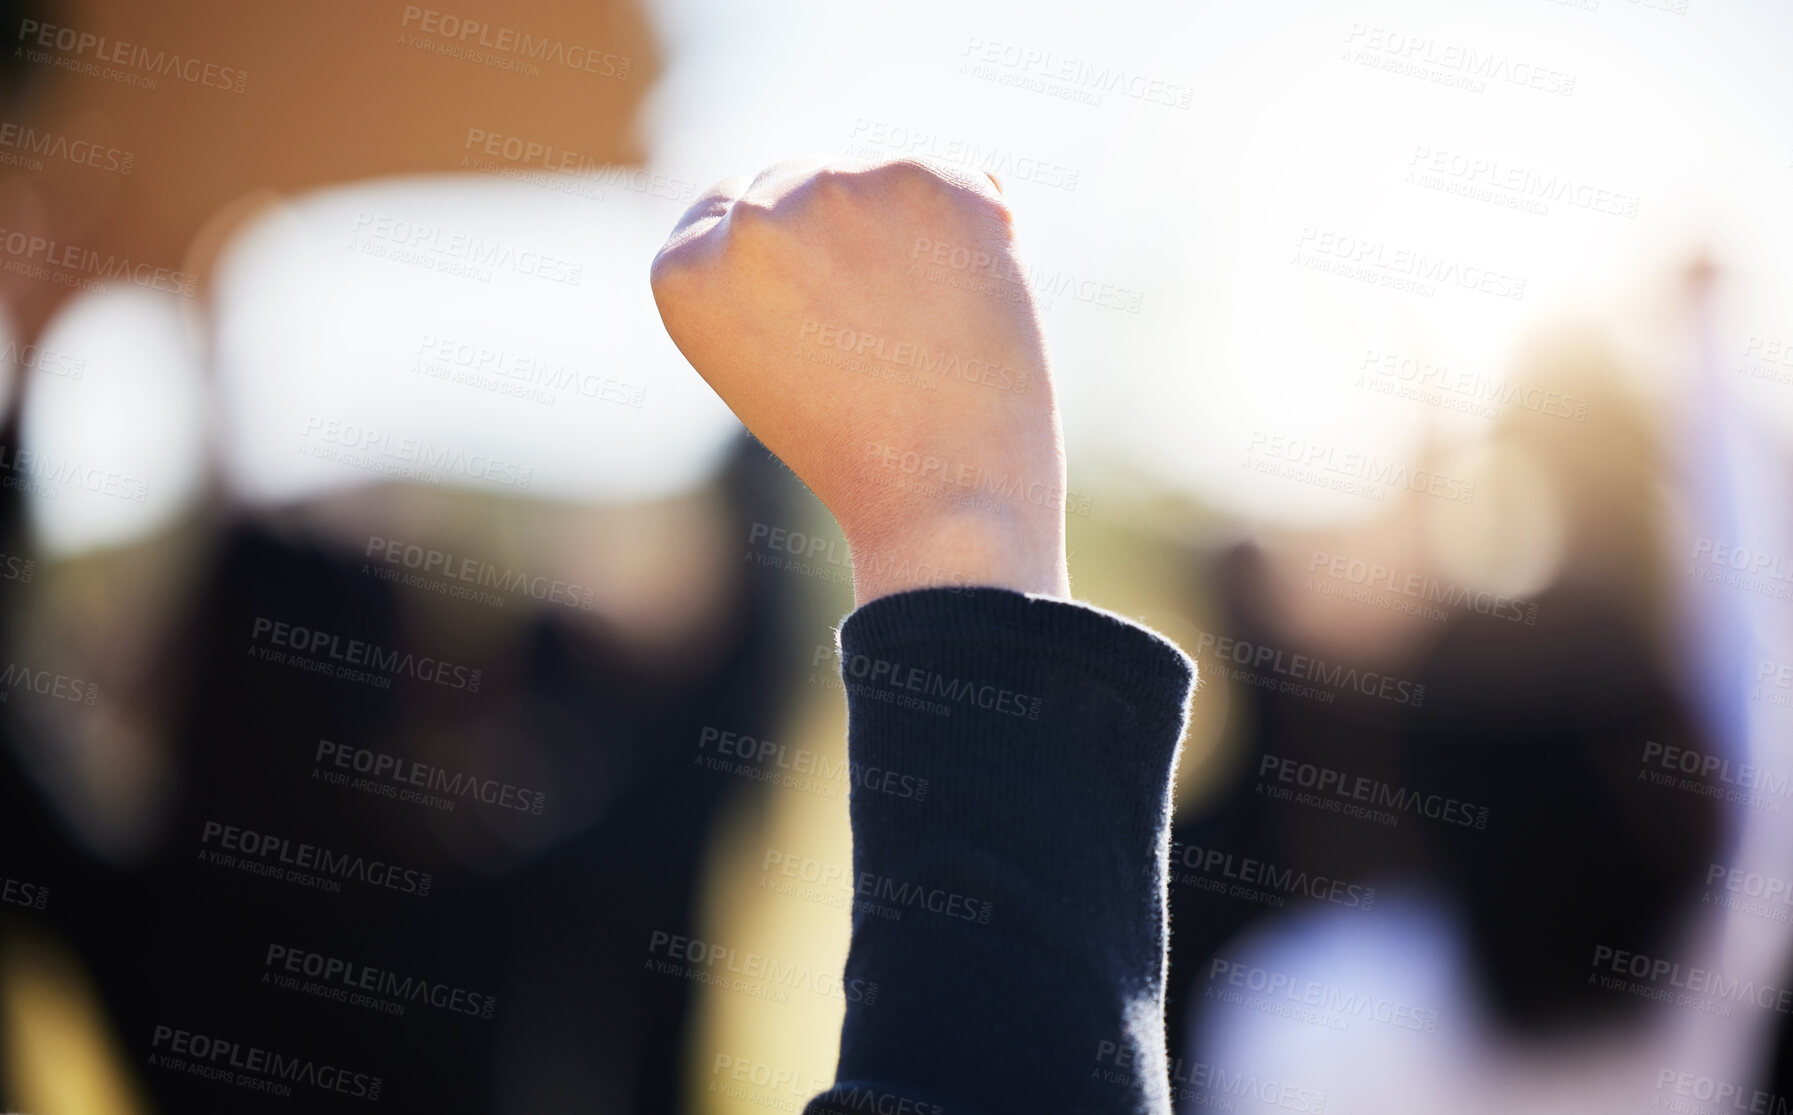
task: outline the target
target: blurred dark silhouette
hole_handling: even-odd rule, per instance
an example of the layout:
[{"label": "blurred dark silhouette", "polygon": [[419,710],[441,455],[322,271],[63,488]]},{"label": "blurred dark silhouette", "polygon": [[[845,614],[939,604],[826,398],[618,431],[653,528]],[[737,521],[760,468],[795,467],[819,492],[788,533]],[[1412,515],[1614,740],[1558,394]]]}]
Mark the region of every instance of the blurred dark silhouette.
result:
[{"label": "blurred dark silhouette", "polygon": [[[362,558],[248,517],[222,530],[202,581],[206,590],[157,673],[172,690],[178,799],[150,857],[130,868],[85,853],[16,756],[20,721],[0,704],[0,837],[13,875],[50,881],[55,899],[40,917],[92,974],[131,1059],[141,1065],[159,1024],[330,1062],[384,1078],[383,1102],[403,1111],[679,1111],[690,984],[642,969],[651,932],[692,933],[695,888],[714,820],[729,794],[760,792],[756,783],[721,778],[692,764],[701,727],[721,723],[761,736],[776,734],[794,649],[789,576],[738,576],[714,629],[720,652],[700,675],[685,678],[636,662],[630,647],[540,608],[525,621],[520,649],[473,694],[399,679],[388,691],[261,661],[245,653],[256,617],[279,617],[389,647],[429,654],[399,617],[393,585],[359,574]],[[347,881],[336,896],[195,860],[207,822],[227,824],[434,873],[427,899]],[[326,784],[311,776],[320,738],[547,792],[541,817],[460,801],[452,814]],[[412,1001],[401,1018],[272,986],[263,980],[269,946],[287,946],[497,997],[491,1022]],[[722,479],[740,538],[752,521],[792,521],[807,494],[778,463],[745,444]],[[138,1073],[157,1111],[292,1110],[291,1102],[152,1067]],[[301,1089],[304,1110],[353,1108],[366,1101]],[[482,607],[445,598],[435,609]]]},{"label": "blurred dark silhouette", "polygon": [[[1342,692],[1332,704],[1250,685],[1235,686],[1237,775],[1227,792],[1175,826],[1174,841],[1362,884],[1420,886],[1456,905],[1470,934],[1475,979],[1495,1019],[1516,1037],[1546,1041],[1611,1021],[1643,1017],[1647,1003],[1588,984],[1595,946],[1672,955],[1705,872],[1726,839],[1724,812],[1714,798],[1640,781],[1645,744],[1712,751],[1674,666],[1655,489],[1662,467],[1642,409],[1630,399],[1618,360],[1591,329],[1570,327],[1543,333],[1521,357],[1522,379],[1588,402],[1586,423],[1549,413],[1513,409],[1492,429],[1493,465],[1477,496],[1494,562],[1556,551],[1546,589],[1526,593],[1529,615],[1452,605],[1440,623],[1420,622],[1391,637],[1370,638],[1356,604],[1323,603],[1273,574],[1262,550],[1249,543],[1227,550],[1196,597],[1224,601],[1223,634],[1291,656],[1341,657],[1339,649],[1287,619],[1292,611],[1342,609],[1343,640],[1382,668],[1425,687],[1417,705]],[[1265,754],[1311,763],[1427,794],[1441,794],[1488,809],[1487,827],[1403,822],[1394,828],[1273,801],[1253,792]],[[1191,993],[1199,996],[1210,959],[1279,909],[1173,883],[1171,1049],[1188,1050]],[[1436,510],[1412,501],[1376,530],[1396,539]],[[1287,544],[1290,554],[1333,550],[1333,543],[1315,534]],[[1477,561],[1489,559],[1459,526],[1451,538]],[[1439,583],[1456,583],[1434,558],[1423,567]]]}]

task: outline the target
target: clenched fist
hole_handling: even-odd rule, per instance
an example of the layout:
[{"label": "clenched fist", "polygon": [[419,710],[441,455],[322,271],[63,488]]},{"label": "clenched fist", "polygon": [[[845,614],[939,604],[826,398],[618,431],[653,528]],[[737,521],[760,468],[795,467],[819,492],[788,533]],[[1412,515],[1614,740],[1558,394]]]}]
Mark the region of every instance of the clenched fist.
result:
[{"label": "clenched fist", "polygon": [[851,548],[858,603],[901,590],[944,584],[987,585],[1068,598],[1064,542],[1065,461],[1054,394],[1035,307],[1015,251],[1011,216],[992,178],[923,159],[774,166],[749,181],[733,178],[711,189],[686,212],[654,260],[650,279],[663,320],[675,344],[746,426],[806,482],[836,517]]}]

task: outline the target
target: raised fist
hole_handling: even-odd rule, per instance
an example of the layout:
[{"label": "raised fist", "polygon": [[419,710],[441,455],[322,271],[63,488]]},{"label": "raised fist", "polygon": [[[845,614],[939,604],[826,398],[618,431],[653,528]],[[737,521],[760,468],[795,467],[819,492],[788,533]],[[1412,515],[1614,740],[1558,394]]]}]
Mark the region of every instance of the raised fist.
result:
[{"label": "raised fist", "polygon": [[774,166],[750,181],[731,179],[711,189],[686,212],[652,263],[652,289],[669,334],[690,362],[753,433],[811,487],[839,521],[853,554],[856,596],[861,603],[888,593],[937,584],[990,585],[1062,597],[1070,595],[1064,557],[1065,462],[1054,394],[1035,307],[1015,250],[1011,215],[993,178],[926,159]]}]

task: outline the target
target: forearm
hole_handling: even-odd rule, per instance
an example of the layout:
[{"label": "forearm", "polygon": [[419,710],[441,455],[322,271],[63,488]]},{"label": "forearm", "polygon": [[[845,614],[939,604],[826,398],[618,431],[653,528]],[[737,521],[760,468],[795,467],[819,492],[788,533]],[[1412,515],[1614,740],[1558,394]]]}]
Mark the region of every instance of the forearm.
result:
[{"label": "forearm", "polygon": [[[842,661],[849,699],[849,756],[857,772],[894,772],[926,788],[925,796],[896,796],[857,776],[851,800],[855,876],[860,894],[846,976],[851,986],[877,987],[875,1001],[849,1001],[836,1087],[811,1103],[809,1112],[882,1110],[907,1098],[917,1111],[1168,1111],[1162,1024],[1165,947],[1165,856],[1171,775],[1194,669],[1181,652],[1146,630],[1093,608],[993,589],[934,590],[883,597],[860,608],[841,627]],[[891,902],[891,895],[926,896],[919,906]]]},{"label": "forearm", "polygon": [[[1181,652],[1145,630],[1069,601],[1064,522],[1065,450],[1042,333],[1032,297],[998,298],[917,277],[912,262],[919,241],[956,245],[1018,275],[1012,215],[989,177],[922,157],[813,167],[773,166],[752,179],[719,182],[688,210],[656,257],[649,276],[670,336],[742,420],[828,505],[850,543],[859,609],[842,627],[854,785],[851,802],[857,881],[878,893],[944,895],[945,907],[856,908],[838,1086],[810,1110],[951,1111],[1168,1111],[1162,1028],[1169,783],[1193,669]],[[807,344],[805,326],[938,355],[913,376],[868,375],[832,360],[792,360],[792,346]],[[896,771],[929,793],[898,798],[873,785],[871,771]],[[973,363],[1007,372],[994,383],[961,373]],[[923,589],[939,582],[983,589]]]}]

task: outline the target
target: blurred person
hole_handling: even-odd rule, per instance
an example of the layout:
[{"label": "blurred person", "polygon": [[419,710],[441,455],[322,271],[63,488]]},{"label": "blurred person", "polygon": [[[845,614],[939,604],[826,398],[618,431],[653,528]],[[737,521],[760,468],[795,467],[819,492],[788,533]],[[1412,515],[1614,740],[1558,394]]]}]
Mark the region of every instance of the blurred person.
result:
[{"label": "blurred person", "polygon": [[1667,795],[1638,776],[1651,744],[1704,754],[1713,749],[1709,726],[1700,724],[1678,655],[1660,478],[1668,474],[1660,439],[1642,408],[1625,390],[1623,364],[1597,336],[1579,332],[1543,337],[1525,359],[1528,382],[1590,402],[1587,428],[1546,413],[1518,410],[1495,434],[1499,462],[1522,478],[1508,500],[1548,502],[1561,528],[1555,576],[1536,597],[1536,626],[1518,625],[1479,611],[1455,616],[1427,657],[1428,701],[1413,723],[1406,766],[1416,779],[1487,801],[1492,815],[1525,819],[1484,842],[1457,830],[1432,846],[1474,937],[1485,991],[1502,1015],[1521,1028],[1543,1030],[1623,1009],[1586,982],[1588,959],[1597,945],[1626,942],[1652,954],[1678,938],[1683,908],[1725,836],[1719,804],[1708,795]]},{"label": "blurred person", "polygon": [[[1296,534],[1228,544],[1214,556],[1190,551],[1190,598],[1214,600],[1213,613],[1172,629],[1195,654],[1211,689],[1229,685],[1226,732],[1218,745],[1198,761],[1217,772],[1210,792],[1180,808],[1172,831],[1170,904],[1173,927],[1168,1015],[1169,1048],[1185,1053],[1177,1064],[1190,1065],[1191,1028],[1212,985],[1213,964],[1230,958],[1232,946],[1265,923],[1319,909],[1362,917],[1389,900],[1389,878],[1414,869],[1422,852],[1402,827],[1347,820],[1335,812],[1272,798],[1266,790],[1300,790],[1294,778],[1324,769],[1386,785],[1400,784],[1400,725],[1427,696],[1414,674],[1430,623],[1411,615],[1315,592],[1314,563],[1328,567],[1336,557],[1384,569],[1414,570],[1399,517],[1383,517],[1355,529]],[[1188,1072],[1172,1072],[1179,1098],[1208,1096]],[[1299,1065],[1289,1064],[1288,1078],[1300,1080]]]},{"label": "blurred person", "polygon": [[[43,715],[29,697],[0,706],[0,872],[51,898],[42,910],[0,909],[0,953],[28,965],[50,939],[95,986],[96,1010],[72,1014],[72,983],[28,1024],[50,1034],[63,1011],[120,1051],[114,1065],[157,1108],[187,1110],[291,1105],[153,1065],[170,1025],[387,1073],[386,1104],[428,1110],[682,1109],[681,1046],[691,1013],[691,986],[640,972],[640,943],[652,931],[689,931],[710,825],[737,788],[691,767],[689,748],[707,722],[772,733],[788,701],[775,664],[794,655],[788,585],[730,568],[713,540],[802,514],[801,497],[780,469],[745,445],[709,492],[580,518],[606,535],[570,559],[547,543],[574,512],[560,507],[502,511],[490,499],[387,486],[271,511],[230,504],[218,482],[151,537],[74,558],[49,556],[31,538],[20,485],[0,489],[3,553],[32,564],[36,576],[0,582],[0,636],[18,664],[67,663],[105,695],[100,707]],[[186,307],[207,295],[217,250],[269,193],[397,174],[515,169],[486,155],[526,127],[530,144],[575,154],[582,165],[640,163],[635,117],[658,68],[658,53],[638,4],[460,2],[453,10],[333,3],[301,13],[218,4],[99,3],[6,6],[8,143],[91,156],[10,161],[0,180],[0,225],[104,266],[124,262]],[[366,575],[365,539],[413,523],[402,543],[453,549],[450,539],[484,531],[533,536],[521,549],[574,580],[637,545],[664,549],[648,573],[679,577],[680,602],[645,631],[636,613],[667,595],[637,575],[597,586],[587,609],[429,599]],[[480,690],[382,691],[247,658],[248,635],[267,618],[421,657],[491,663]],[[397,889],[312,893],[196,861],[214,824],[270,834],[399,867]],[[372,756],[509,792],[506,806],[462,797],[453,810],[385,800],[323,781]],[[426,988],[425,1000],[352,1008],[327,981],[306,993],[273,985],[323,956]],[[82,286],[14,268],[0,278],[0,295],[21,346],[40,338]],[[460,40],[521,28],[562,60],[528,75],[470,61]],[[80,72],[97,45],[195,65],[108,82]],[[0,443],[16,448],[30,374],[9,379]],[[26,1066],[7,1056],[0,1084],[109,1066]],[[432,512],[461,532],[418,522]]]},{"label": "blurred person", "polygon": [[[216,815],[195,811],[221,803],[276,824],[301,821],[327,836],[344,836],[388,852],[405,851],[449,866],[440,873],[448,902],[434,902],[427,917],[387,916],[376,903],[353,905],[354,918],[367,920],[367,938],[392,954],[452,969],[470,957],[504,954],[503,971],[478,962],[469,969],[496,980],[502,1039],[496,1051],[462,1034],[439,1045],[416,1038],[407,1043],[363,1018],[365,1025],[340,1027],[367,1048],[389,1050],[407,1080],[431,1078],[422,1098],[444,1110],[501,1096],[516,1109],[553,1109],[558,1105],[669,1110],[676,1088],[669,1080],[668,1053],[682,1017],[682,988],[626,973],[618,962],[636,958],[643,929],[686,925],[689,880],[719,791],[673,770],[649,749],[662,740],[690,737],[695,709],[731,723],[771,723],[776,702],[760,686],[767,683],[765,660],[778,637],[782,602],[775,591],[730,590],[722,634],[698,652],[691,644],[675,645],[703,668],[675,671],[664,645],[654,647],[655,669],[641,664],[650,655],[619,623],[611,628],[569,622],[551,611],[526,619],[518,629],[455,616],[456,608],[428,609],[431,619],[422,625],[390,592],[353,577],[354,554],[320,541],[306,523],[261,518],[231,523],[206,570],[215,576],[181,641],[170,644],[165,661],[145,673],[145,688],[166,685],[179,714],[167,715],[186,739],[180,767],[181,795],[169,831]],[[972,513],[937,489],[924,497],[911,490],[874,511],[864,511],[848,491],[866,476],[842,477],[827,463],[814,463],[802,474],[820,492],[827,488],[837,496],[829,502],[854,512],[856,570],[861,575],[861,610],[841,633],[848,645],[847,662],[951,661],[990,636],[986,627],[940,636],[937,604],[897,603],[876,612],[878,604],[933,587],[949,569],[953,580],[1016,582],[1039,598],[1069,599],[1055,572],[1042,578],[1037,557],[1055,546],[1042,524],[1046,517],[1025,509],[988,533],[980,522],[987,509]],[[843,1046],[843,1086],[825,1102],[857,1110],[894,1092],[913,1090],[937,1103],[955,1086],[982,1097],[1013,1087],[991,1103],[1005,1105],[1025,1096],[1033,1106],[1078,1106],[1075,1092],[1050,1089],[1055,1064],[1039,1080],[1001,1078],[972,1053],[1002,1043],[1024,1055],[1011,1058],[1009,1069],[1033,1068],[1045,1047],[1028,1041],[1025,1024],[1062,1019],[1065,1003],[1038,995],[975,1003],[966,1024],[937,1028],[942,1017],[954,1017],[967,987],[1002,987],[1019,966],[1033,976],[1063,960],[1063,941],[1024,942],[1014,955],[1003,954],[1015,943],[1009,934],[973,939],[977,964],[948,965],[937,981],[871,1003],[862,999],[848,1012],[852,1054]],[[76,840],[29,849],[21,861],[50,864],[50,877],[74,882],[76,919],[86,923],[62,927],[79,938],[84,958],[105,949],[110,923],[142,925],[146,941],[153,942],[125,961],[115,957],[105,975],[111,993],[122,995],[138,1022],[162,1016],[149,1008],[162,1000],[229,1007],[229,1017],[249,1017],[278,1000],[233,999],[228,964],[250,960],[233,952],[221,962],[216,946],[229,938],[224,928],[297,926],[324,936],[361,940],[325,923],[309,923],[302,902],[264,901],[251,889],[225,891],[231,902],[218,897],[215,886],[177,874],[171,857],[157,860],[144,878],[107,901],[92,903],[81,896],[113,882]],[[389,748],[394,753],[438,763],[494,755],[527,755],[523,769],[553,771],[554,785],[602,786],[575,803],[575,812],[591,824],[576,833],[557,832],[557,841],[541,842],[513,826],[445,822],[444,817],[406,832],[403,825],[348,815],[321,820],[308,803],[287,800],[293,787],[250,758],[266,758],[290,766],[319,748],[326,730],[342,737],[330,744],[350,751]],[[241,628],[277,606],[344,626],[391,645],[443,652],[429,640],[448,631],[452,645],[500,647],[499,659],[518,664],[489,679],[480,700],[421,702],[398,695],[359,694],[356,700],[299,676],[272,681],[265,673],[226,659],[241,648]],[[1051,710],[1053,695],[1090,717],[1080,730],[1101,735],[1103,729],[1089,726],[1100,715],[1082,707],[1091,688],[1126,686],[1103,674],[1098,664],[1075,676],[1052,672],[1053,687],[1034,680],[1045,670],[1030,654],[1060,652],[1062,639],[1100,646],[1126,663],[1129,652],[1155,661],[1140,671],[1170,689],[1176,685],[1174,668],[1159,677],[1156,649],[1095,621],[1043,619],[1038,604],[979,622],[1024,630],[1026,646],[1001,645],[1000,670],[1020,679],[1009,693],[1037,693]],[[1412,949],[1435,943],[1439,960],[1413,969],[1437,977],[1439,962],[1461,959],[1449,945],[1467,939],[1473,931],[1486,966],[1498,974],[1512,971],[1554,942],[1542,929],[1580,926],[1595,892],[1562,894],[1564,918],[1508,927],[1447,925],[1434,904],[1397,902],[1406,927],[1423,926],[1425,934],[1389,936],[1410,950],[1390,949],[1384,941],[1378,963],[1398,967]],[[1229,836],[1246,852],[1272,846],[1315,852],[1314,865],[1335,875],[1377,871],[1392,863],[1405,865],[1435,853],[1393,840],[1390,847],[1338,840],[1321,848],[1310,847],[1310,834],[1325,834],[1324,825],[1270,824],[1258,804],[1233,800],[1227,804],[1250,819],[1197,819],[1208,826],[1182,843],[1213,849]],[[1265,739],[1321,753],[1328,742],[1376,752],[1370,767],[1381,772],[1423,763],[1427,756],[1398,751],[1387,724],[1391,710],[1363,703],[1315,716],[1315,709],[1292,708],[1260,693],[1252,693]],[[1705,834],[1694,809],[1671,810],[1675,832],[1690,836],[1686,847],[1637,830],[1635,801],[1599,798],[1602,816],[1623,822],[1606,842],[1587,848],[1582,864],[1599,864],[1614,846],[1641,846],[1648,855],[1618,882],[1640,882],[1638,895],[1621,895],[1624,910],[1650,915]],[[1114,852],[1114,833],[1100,832],[1084,847],[1063,832],[1048,833],[1034,812],[1018,820],[1002,812],[1003,803],[979,799],[941,805],[943,842],[958,833],[966,816],[989,816],[1015,822],[1011,832],[979,832],[972,835],[1000,847],[1005,855],[1024,857],[1029,844],[1047,845],[1064,858],[1050,864],[1050,886],[1072,894],[1080,884],[1100,885],[1082,857],[1103,849]],[[1161,1074],[1179,1080],[1175,1063],[1163,1071],[1155,1062],[1151,1032],[1153,994],[1163,996],[1147,977],[1128,1002],[1139,1009],[1126,1022],[1126,1035],[1097,1037],[1093,1055],[1077,1052],[1104,1084],[1120,1089],[1123,1104],[1157,1102]],[[799,404],[808,403],[808,391],[754,398],[755,390],[729,389],[757,417],[751,423],[794,453],[820,440],[841,451],[852,423],[833,414],[818,414]],[[964,848],[893,848],[882,838],[914,822],[880,814],[878,799],[859,792],[854,803],[855,827],[868,836],[867,862],[891,878],[913,862],[919,875],[975,886],[979,878],[935,873],[947,855],[959,856]],[[1490,857],[1488,845],[1446,849],[1439,856],[1441,873],[1463,888],[1466,902],[1505,916],[1502,900],[1520,891],[1524,880],[1514,876],[1509,847]],[[869,922],[856,930],[855,947],[861,988],[881,971],[914,971],[915,957],[945,954],[962,960],[961,941],[946,933],[910,938]],[[971,408],[968,424],[983,428],[948,445],[912,451],[926,473],[943,474],[953,466],[1004,469],[981,456],[990,431],[1009,429],[1015,415]],[[1266,604],[1245,599],[1249,588],[1263,588],[1251,555],[1239,555],[1229,579],[1229,631],[1261,641],[1275,630]],[[885,689],[854,693],[854,745],[860,755],[880,755],[909,725],[878,704]],[[7,793],[16,794],[18,834],[55,831],[70,824],[66,809],[14,768],[7,770]],[[1518,1016],[1522,1026],[1539,1026],[1543,1009],[1558,1001],[1562,972],[1521,970],[1525,978],[1507,995],[1499,987],[1500,1010]],[[1172,942],[1207,954],[1235,932],[1222,918],[1185,918],[1173,898],[1171,914],[1190,929]],[[1142,786],[1126,786],[1127,802],[1099,801],[1103,809],[1154,808],[1153,760],[1161,757],[1163,733],[1168,730],[1160,708],[1156,735],[1149,739]],[[1463,640],[1475,652],[1446,655],[1432,684],[1460,677],[1464,665],[1514,660],[1513,647],[1489,649],[1474,633]],[[889,395],[863,405],[903,429],[927,417],[906,395]],[[1640,719],[1668,740],[1682,727],[1675,697],[1650,700]],[[261,128],[262,146],[255,160],[264,163],[270,150],[301,159],[320,145],[292,141],[289,128]],[[315,1036],[341,1024],[343,1012],[318,1011],[304,1026],[276,1027],[277,1032]],[[191,907],[182,907],[208,887],[214,899],[202,904],[209,932],[183,939]],[[184,1105],[224,1102],[200,1086],[158,1083]],[[1438,774],[1445,780],[1509,757],[1484,750]],[[893,639],[905,655],[916,649],[902,629],[929,628],[922,659],[900,658],[888,649]],[[912,453],[881,439],[876,444],[880,467],[908,460]],[[1116,832],[1125,830],[1132,858],[1153,873],[1149,854],[1138,854],[1148,841],[1120,823]],[[999,771],[999,785],[1021,784],[1033,773],[1028,764],[1009,764]],[[953,756],[927,754],[922,764],[945,773],[937,781],[954,781]],[[1031,911],[1032,891],[994,904],[1000,922],[1005,911]],[[1023,884],[1048,874],[1040,863],[1026,862],[1011,873]],[[210,215],[214,201],[181,191],[186,211]],[[1125,960],[1136,974],[1150,968],[1149,947],[1135,947]],[[1528,801],[1521,788],[1500,784],[1501,809]],[[829,460],[866,464],[871,454],[852,444]],[[786,195],[778,193],[770,215],[783,220],[798,219]],[[741,291],[698,299],[710,313],[727,306]],[[993,612],[1017,607],[1001,592],[987,593],[985,606]],[[153,231],[184,248],[190,232],[174,226]],[[1065,981],[1066,994],[1099,981],[1073,971]],[[952,514],[936,518],[917,509],[930,501],[952,505]],[[1064,925],[1080,917],[1108,929],[1090,910],[1067,910]],[[1051,1048],[1071,1050],[1078,1035],[1054,1033]],[[913,1046],[901,1054],[902,1043],[934,1040],[925,1062]],[[918,1025],[913,1007],[947,1004]],[[1086,624],[1082,631],[1036,630],[1028,625]],[[1132,929],[1153,921],[1152,909],[1133,910]],[[718,235],[701,229],[696,237],[731,243],[734,227]],[[1110,771],[1083,770],[1090,787],[1104,783]],[[643,860],[613,850],[645,846],[655,851]],[[1018,1004],[1035,1012],[1013,1024],[1007,1016]],[[753,205],[743,208],[738,224],[744,229],[755,221]],[[727,323],[742,335],[751,335],[751,324],[738,318]],[[1634,647],[1621,648],[1621,658],[1635,666],[1640,656]],[[754,471],[748,463],[734,471],[737,499],[743,474]],[[244,741],[267,745],[267,756],[246,751]],[[880,1025],[879,1009],[894,1003],[899,1009]],[[332,127],[340,113],[309,113]],[[697,365],[708,370],[724,363],[713,354]],[[320,518],[340,515],[341,505],[319,508]],[[356,105],[360,98],[344,89],[339,104]],[[996,435],[1012,447],[1035,439]],[[201,125],[191,130],[209,140],[217,129]],[[44,192],[58,208],[67,208],[55,189]],[[284,88],[299,88],[291,71],[282,74]],[[829,237],[826,221],[804,230]],[[196,22],[223,22],[217,14],[202,12]],[[950,328],[953,319],[928,321],[928,328]],[[905,540],[918,533],[926,539],[913,551]],[[1579,766],[1583,786],[1596,758]],[[468,102],[488,104],[485,95],[467,91]],[[953,593],[952,608],[977,598]],[[1104,1110],[1114,1095],[1089,1096]],[[869,483],[887,489],[890,470]],[[1474,870],[1494,868],[1490,879],[1474,878]],[[1585,663],[1561,655],[1565,670]],[[841,183],[826,179],[819,191],[839,189]],[[1461,719],[1482,709],[1452,708]],[[581,938],[579,926],[596,932],[596,940]],[[1554,834],[1574,829],[1573,822],[1558,823]],[[982,183],[956,183],[981,194]],[[854,283],[870,271],[851,268]],[[1025,468],[1040,463],[1024,450]],[[918,530],[905,516],[916,515],[924,523]],[[93,641],[105,644],[103,629],[96,628]],[[885,1077],[903,1077],[903,1084],[885,1084]],[[395,133],[406,127],[391,113]],[[624,894],[639,901],[623,909]],[[371,67],[347,66],[358,76]],[[462,506],[451,514],[478,515]],[[408,1034],[432,1033],[426,1024]]]},{"label": "blurred person", "polygon": [[[49,882],[53,900],[32,924],[52,930],[92,978],[131,1060],[168,1050],[163,1026],[284,1052],[380,1078],[386,1103],[437,1111],[684,1110],[683,1050],[692,1016],[692,984],[642,970],[643,946],[653,933],[695,933],[698,883],[713,825],[728,800],[757,790],[693,766],[694,746],[708,724],[775,737],[790,694],[779,673],[798,654],[789,581],[718,561],[698,566],[679,591],[714,602],[670,645],[647,642],[608,615],[551,605],[494,609],[472,601],[430,601],[420,628],[412,590],[365,575],[366,556],[305,525],[307,516],[354,517],[341,498],[288,512],[227,519],[204,559],[200,589],[144,682],[164,695],[144,731],[167,752],[172,798],[123,862],[94,849],[56,786],[20,763],[30,722],[0,714],[7,770],[0,780],[10,875]],[[263,619],[464,666],[469,660],[442,639],[459,629],[487,668],[476,692],[400,679],[388,690],[281,666],[245,653]],[[686,497],[688,524],[653,528],[641,511],[606,516],[648,543],[720,555],[701,523],[719,516],[718,534],[744,538],[751,522],[795,519],[801,495],[776,463],[744,444],[713,495]],[[331,894],[210,863],[229,837],[243,866],[293,867],[301,844],[393,870],[380,887],[349,877]],[[137,1082],[158,1109],[238,1111],[290,1105],[148,1063]],[[281,842],[272,856],[254,856],[243,834]]]},{"label": "blurred person", "polygon": [[[1602,985],[1600,955],[1700,957],[1693,896],[1726,838],[1726,814],[1711,795],[1666,790],[1646,778],[1650,751],[1706,754],[1714,747],[1676,650],[1660,486],[1667,466],[1647,414],[1624,386],[1623,364],[1598,334],[1581,327],[1542,335],[1521,358],[1520,388],[1586,401],[1586,424],[1549,412],[1514,408],[1491,433],[1473,524],[1424,525],[1446,513],[1411,502],[1373,538],[1289,546],[1288,574],[1233,598],[1262,612],[1337,613],[1367,605],[1320,603],[1293,583],[1308,554],[1347,552],[1417,573],[1423,585],[1467,588],[1430,635],[1407,623],[1408,666],[1425,699],[1387,712],[1371,739],[1356,738],[1342,723],[1292,736],[1270,710],[1253,720],[1250,753],[1283,755],[1459,805],[1457,818],[1402,815],[1388,832],[1332,812],[1287,820],[1308,833],[1291,841],[1283,811],[1265,818],[1275,833],[1238,826],[1212,837],[1205,818],[1189,822],[1191,831],[1277,862],[1338,862],[1328,846],[1358,846],[1353,876],[1375,884],[1374,907],[1309,903],[1172,958],[1187,980],[1184,1079],[1199,1066],[1290,1082],[1334,1111],[1430,1111],[1445,1103],[1476,1110],[1629,1111],[1653,1103],[1662,1066],[1698,1063],[1688,1016]],[[1330,992],[1310,1016],[1264,1017],[1240,988],[1265,971]],[[1293,653],[1333,654],[1352,637],[1335,621],[1271,624]],[[1390,1005],[1391,1017],[1353,1014],[1354,1003]],[[1200,1089],[1189,1089],[1187,1110],[1200,1108]],[[1258,705],[1300,704],[1265,694]],[[1240,784],[1230,800],[1257,800]]]}]

